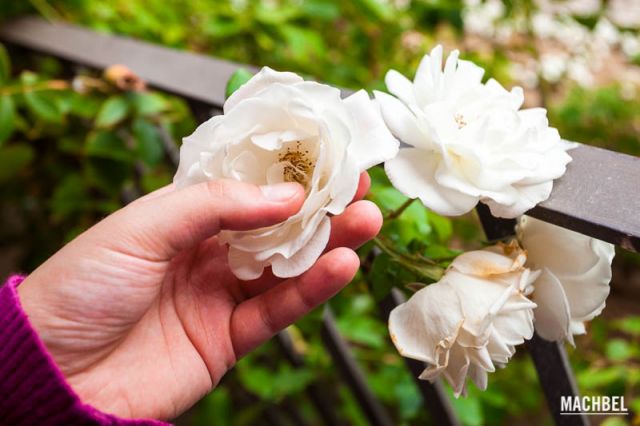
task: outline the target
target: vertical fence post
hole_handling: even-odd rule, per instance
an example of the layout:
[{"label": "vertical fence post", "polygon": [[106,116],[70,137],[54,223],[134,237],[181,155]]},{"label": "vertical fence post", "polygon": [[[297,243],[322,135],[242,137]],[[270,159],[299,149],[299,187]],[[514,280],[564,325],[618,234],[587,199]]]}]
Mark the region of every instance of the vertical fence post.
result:
[{"label": "vertical fence post", "polygon": [[332,312],[329,306],[325,305],[321,332],[323,340],[325,344],[343,377],[351,390],[371,425],[378,426],[392,426],[393,423],[386,410],[373,393],[366,383],[366,379],[353,357],[348,344],[341,335],[338,329]]},{"label": "vertical fence post", "polygon": [[[588,418],[584,414],[570,415],[562,415],[561,410],[561,396],[569,396],[578,397],[578,391],[568,359],[562,343],[546,341],[535,334],[533,338],[526,342],[526,347],[534,363],[548,407],[556,425],[563,426],[585,426],[590,424]],[[488,207],[484,203],[479,203],[476,210],[488,240],[492,241],[507,238],[514,235],[516,222],[512,219],[503,219],[492,216]]]},{"label": "vertical fence post", "polygon": [[[436,425],[451,426],[456,426],[460,425],[447,393],[441,381],[437,380],[432,383],[426,380],[422,380],[418,378],[425,368],[425,363],[408,358],[403,358],[412,375],[425,403],[433,420]],[[394,288],[385,299],[378,304],[381,315],[384,321],[388,321],[390,313],[395,307],[405,302],[405,297],[399,290]]]},{"label": "vertical fence post", "polygon": [[[338,416],[336,415],[336,411],[332,404],[330,399],[331,395],[326,394],[326,390],[317,383],[312,383],[307,386],[306,391],[312,403],[320,415],[326,425],[330,426],[334,426],[339,424]],[[289,363],[295,368],[300,368],[304,367],[305,363],[304,359],[294,346],[290,333],[286,329],[277,335],[277,342]]]}]

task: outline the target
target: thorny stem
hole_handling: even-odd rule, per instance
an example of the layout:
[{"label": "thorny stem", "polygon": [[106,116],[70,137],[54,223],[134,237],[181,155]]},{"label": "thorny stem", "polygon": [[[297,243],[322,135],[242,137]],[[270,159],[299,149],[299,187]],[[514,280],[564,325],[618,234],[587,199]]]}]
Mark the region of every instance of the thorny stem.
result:
[{"label": "thorny stem", "polygon": [[394,261],[398,263],[408,270],[417,275],[426,277],[436,281],[440,279],[444,272],[444,268],[438,265],[430,259],[420,255],[406,255],[395,250],[382,238],[378,236],[373,239],[374,244]]},{"label": "thorny stem", "polygon": [[61,80],[52,80],[46,82],[35,84],[31,86],[25,87],[21,85],[13,86],[9,86],[4,88],[0,90],[0,95],[11,95],[23,93],[27,93],[39,91],[52,90],[65,90],[70,88],[68,82]]},{"label": "thorny stem", "polygon": [[384,216],[384,221],[394,219],[400,216],[415,200],[416,199],[410,198],[404,202],[400,207],[395,210],[391,212],[385,217]]}]

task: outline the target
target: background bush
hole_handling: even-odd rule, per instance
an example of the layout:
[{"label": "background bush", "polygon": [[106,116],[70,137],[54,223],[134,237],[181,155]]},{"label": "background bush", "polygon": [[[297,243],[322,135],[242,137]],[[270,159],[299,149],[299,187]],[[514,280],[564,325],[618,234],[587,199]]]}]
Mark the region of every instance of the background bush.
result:
[{"label": "background bush", "polygon": [[[618,25],[607,3],[586,14],[566,7],[559,12],[543,1],[468,2],[437,0],[321,0],[257,1],[157,0],[59,1],[35,0],[3,4],[2,20],[28,13],[79,24],[101,31],[115,33],[246,63],[295,71],[332,84],[351,88],[384,89],[384,73],[391,67],[411,76],[422,56],[438,42],[461,48],[463,56],[478,62],[505,85],[523,84],[529,104],[547,106],[551,122],[564,137],[639,156],[640,111],[638,53],[633,50],[634,36],[639,46],[638,27]],[[65,242],[133,198],[169,183],[176,167],[172,161],[182,137],[192,132],[197,124],[184,101],[152,90],[135,90],[141,82],[122,84],[122,70],[93,71],[72,69],[56,60],[1,48],[0,53],[0,244],[3,272],[32,270]],[[369,272],[360,272],[352,285],[331,302],[341,332],[348,338],[375,394],[387,405],[398,424],[423,424],[431,422],[413,381],[390,342],[374,303],[393,286],[429,278],[426,272],[405,267],[408,257],[445,263],[460,250],[478,246],[482,234],[473,214],[454,220],[443,218],[414,203],[392,224],[385,226],[379,242],[389,249],[371,263],[371,243],[359,252]],[[241,361],[224,379],[221,385],[182,420],[187,424],[245,425],[267,423],[274,417],[286,423],[318,423],[317,416],[302,390],[312,382],[330,391],[325,394],[345,424],[366,424],[365,418],[341,380],[319,337],[321,314],[316,311],[290,329],[296,348],[304,355],[308,365],[295,371],[284,361],[276,344],[270,342]],[[640,412],[640,333],[638,256],[620,252],[616,260],[613,291],[603,316],[592,323],[588,335],[577,339],[577,350],[569,350],[582,394],[625,395],[630,408]],[[550,422],[534,368],[525,351],[521,349],[508,367],[491,375],[488,391],[480,392],[471,385],[468,398],[451,399],[464,425],[499,424],[542,424]],[[392,188],[381,169],[373,169],[373,199],[387,214],[402,205],[407,199]],[[550,16],[557,30],[567,27],[582,35],[584,46],[567,46],[535,27],[541,13]],[[604,18],[617,30],[615,37],[603,30]],[[593,55],[607,66],[598,68]],[[609,417],[609,426],[623,420]],[[558,56],[570,65],[559,65]],[[583,61],[590,65],[580,72]]]}]

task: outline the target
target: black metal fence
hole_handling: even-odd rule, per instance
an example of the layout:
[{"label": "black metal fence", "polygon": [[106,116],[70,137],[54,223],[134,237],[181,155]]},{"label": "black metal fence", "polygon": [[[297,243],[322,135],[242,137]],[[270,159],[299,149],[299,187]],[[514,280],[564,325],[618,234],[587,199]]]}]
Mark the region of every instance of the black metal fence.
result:
[{"label": "black metal fence", "polygon": [[[225,99],[226,81],[240,65],[206,56],[175,50],[121,37],[104,35],[70,25],[48,23],[39,18],[27,17],[1,25],[0,40],[18,47],[56,57],[74,64],[100,69],[116,64],[124,64],[152,86],[183,98],[190,104],[196,117],[201,121],[220,112]],[[555,182],[552,196],[526,214],[603,240],[636,252],[640,249],[640,158],[582,145],[571,151],[573,159],[563,177]],[[578,390],[562,344],[549,342],[536,336],[525,345],[535,364],[549,410],[557,425],[586,425],[590,423],[585,415],[562,416],[560,412],[560,396],[578,395]],[[385,426],[393,424],[391,417],[367,385],[364,375],[351,352],[348,343],[340,334],[328,305],[323,314],[322,338],[344,381],[351,391],[371,424]],[[412,372],[430,415],[438,425],[459,425],[442,384],[416,380],[424,367],[419,361],[407,360],[407,367]],[[486,206],[480,204],[477,210],[488,240],[500,240],[513,234],[515,221],[493,218]],[[329,425],[339,424],[336,414],[317,385],[311,384],[305,391],[323,422]],[[305,365],[304,357],[296,351],[286,330],[277,339],[285,357],[295,369]],[[394,291],[379,305],[380,315],[385,321],[393,308],[403,301],[402,293]],[[176,155],[168,155],[177,162]]]}]

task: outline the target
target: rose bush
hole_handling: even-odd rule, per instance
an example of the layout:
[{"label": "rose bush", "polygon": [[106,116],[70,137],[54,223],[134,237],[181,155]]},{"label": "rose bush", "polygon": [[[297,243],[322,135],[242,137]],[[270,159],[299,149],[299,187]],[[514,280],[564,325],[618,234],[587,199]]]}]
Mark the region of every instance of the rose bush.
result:
[{"label": "rose bush", "polygon": [[391,313],[389,320],[389,329],[393,342],[401,355],[428,363],[428,365],[419,378],[433,380],[442,373],[452,386],[456,396],[465,393],[466,379],[468,375],[480,389],[487,389],[487,373],[495,370],[495,365],[504,366],[515,352],[515,346],[533,337],[533,309],[537,306],[527,297],[533,290],[532,284],[539,274],[525,267],[526,253],[514,245],[498,245],[483,250],[464,253],[455,259],[441,280],[418,291],[405,303],[398,306]]},{"label": "rose bush", "polygon": [[248,280],[258,278],[268,265],[277,277],[297,276],[308,269],[318,258],[327,244],[330,231],[329,215],[340,215],[355,195],[360,173],[373,165],[394,157],[399,145],[385,125],[375,102],[362,90],[343,100],[338,89],[303,79],[294,73],[274,71],[266,67],[229,97],[224,106],[224,114],[212,118],[198,127],[194,133],[184,139],[180,154],[180,165],[173,181],[179,187],[205,181],[225,178],[261,185],[295,181],[304,187],[307,196],[300,211],[281,224],[252,231],[225,231],[220,234],[220,240],[229,244],[229,265],[238,278]]},{"label": "rose bush", "polygon": [[532,297],[538,306],[535,310],[535,326],[538,334],[549,341],[566,340],[574,346],[573,335],[586,333],[584,322],[592,319],[601,313],[610,290],[609,284],[612,276],[611,264],[615,253],[615,247],[611,244],[524,215],[520,220],[517,229],[520,242],[528,254],[527,266],[541,270],[541,274],[535,283],[535,290]]},{"label": "rose bush", "polygon": [[411,198],[419,198],[425,206],[442,215],[453,216],[470,212],[480,200],[488,205],[494,216],[515,218],[549,197],[552,187],[552,181],[564,174],[566,165],[571,159],[565,151],[572,146],[562,141],[556,129],[549,127],[545,109],[540,108],[520,110],[523,102],[523,90],[517,87],[508,92],[494,79],[482,82],[484,70],[471,62],[458,59],[458,51],[452,51],[442,70],[442,46],[437,46],[421,61],[413,82],[394,70],[388,72],[385,80],[388,90],[396,97],[380,92],[374,93],[382,108],[384,119],[394,135],[410,146],[400,150],[398,156],[384,164],[387,175],[396,188]]}]

